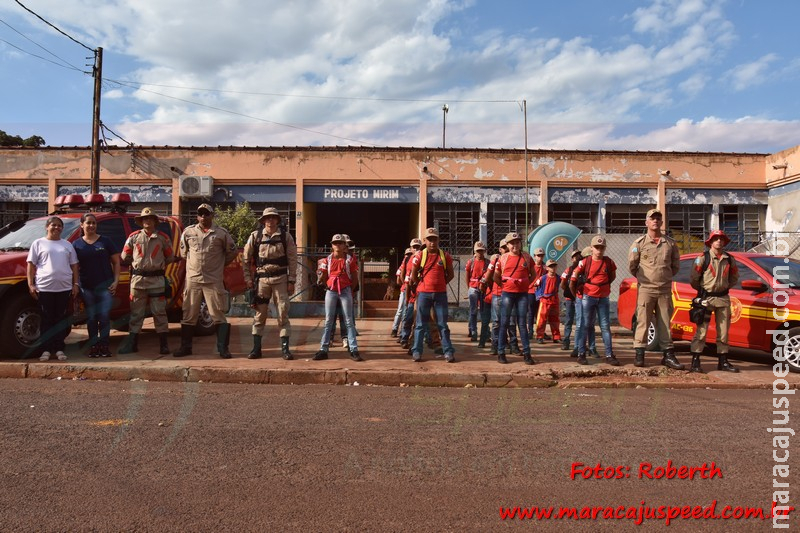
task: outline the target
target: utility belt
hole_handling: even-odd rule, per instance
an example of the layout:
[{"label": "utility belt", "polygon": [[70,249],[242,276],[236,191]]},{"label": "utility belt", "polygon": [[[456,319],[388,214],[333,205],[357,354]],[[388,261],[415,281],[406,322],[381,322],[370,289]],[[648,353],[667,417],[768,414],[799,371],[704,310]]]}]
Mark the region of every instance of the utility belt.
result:
[{"label": "utility belt", "polygon": [[145,277],[150,277],[163,276],[166,274],[164,269],[148,271],[132,268],[131,270],[131,274],[140,276]]},{"label": "utility belt", "polygon": [[275,265],[284,267],[288,266],[288,256],[284,256],[277,258],[268,258],[256,257],[256,266],[260,268],[267,265]]},{"label": "utility belt", "polygon": [[728,296],[729,294],[729,290],[723,290],[725,291],[713,292],[705,292],[705,297],[721,297]]},{"label": "utility belt", "polygon": [[256,272],[255,277],[256,279],[274,277],[280,276],[288,274],[288,266],[284,266],[276,269],[269,272]]}]

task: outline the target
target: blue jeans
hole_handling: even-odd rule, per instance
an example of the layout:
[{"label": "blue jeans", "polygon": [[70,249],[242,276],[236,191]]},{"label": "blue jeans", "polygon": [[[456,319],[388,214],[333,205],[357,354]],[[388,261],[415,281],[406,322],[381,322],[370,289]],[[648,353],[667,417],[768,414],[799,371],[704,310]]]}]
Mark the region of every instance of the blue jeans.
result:
[{"label": "blue jeans", "polygon": [[529,300],[527,293],[515,293],[503,291],[501,295],[500,314],[500,324],[498,348],[498,353],[504,353],[508,331],[510,324],[513,311],[516,310],[516,317],[519,327],[519,331],[523,354],[530,354],[530,346],[528,333],[526,325]]},{"label": "blue jeans", "polygon": [[103,345],[108,344],[110,332],[110,311],[112,307],[112,295],[109,291],[108,286],[103,285],[90,289],[82,288],[82,296],[86,305],[87,317],[87,327],[90,345],[99,344]]},{"label": "blue jeans", "polygon": [[[581,351],[586,352],[586,345],[587,341],[585,337],[583,346],[578,345],[578,338],[583,321],[583,313],[582,298],[576,298],[575,303],[575,326],[576,336],[575,349],[580,353]],[[588,346],[589,350],[596,350],[596,333],[594,327],[593,327],[587,331],[588,341]]]},{"label": "blue jeans", "polygon": [[414,312],[415,302],[404,302],[405,311],[404,311],[399,334],[402,343],[407,342],[411,335],[412,331],[414,316]]},{"label": "blue jeans", "polygon": [[471,336],[477,334],[478,313],[483,310],[484,304],[482,294],[479,288],[469,288],[468,294],[469,304],[469,308],[468,331]]},{"label": "blue jeans", "polygon": [[[499,341],[501,306],[502,296],[498,295],[494,295],[491,304],[491,341],[494,348],[498,347]],[[517,325],[516,310],[512,310],[512,314],[509,321],[508,334],[508,339],[511,345],[517,345],[517,337],[516,333]]]},{"label": "blue jeans", "polygon": [[392,327],[392,331],[396,331],[398,330],[406,308],[405,302],[406,300],[406,295],[405,291],[401,291],[398,302],[397,310],[394,318]]},{"label": "blue jeans", "polygon": [[353,308],[352,303],[352,293],[350,286],[343,288],[340,294],[333,290],[327,289],[325,297],[325,321],[320,350],[328,353],[332,331],[335,326],[335,320],[337,309],[340,306],[346,324],[349,347],[351,351],[357,349],[354,320],[351,312]]},{"label": "blue jeans", "polygon": [[564,332],[562,341],[564,345],[569,346],[573,325],[575,325],[576,313],[576,308],[575,301],[570,299],[565,299],[564,302],[565,313]]},{"label": "blue jeans", "polygon": [[609,297],[591,297],[584,295],[582,299],[582,321],[581,326],[578,332],[577,345],[580,353],[584,353],[587,331],[594,329],[595,320],[596,316],[599,317],[600,328],[602,337],[605,347],[605,356],[613,355],[612,339],[610,328],[610,310]]},{"label": "blue jeans", "polygon": [[416,306],[417,304],[416,329],[412,354],[422,355],[424,338],[423,337],[430,321],[430,311],[432,306],[435,310],[437,323],[441,338],[442,348],[445,355],[454,355],[454,349],[450,339],[450,331],[448,325],[448,311],[447,292],[441,292],[431,293],[425,292],[421,292],[417,294]]}]

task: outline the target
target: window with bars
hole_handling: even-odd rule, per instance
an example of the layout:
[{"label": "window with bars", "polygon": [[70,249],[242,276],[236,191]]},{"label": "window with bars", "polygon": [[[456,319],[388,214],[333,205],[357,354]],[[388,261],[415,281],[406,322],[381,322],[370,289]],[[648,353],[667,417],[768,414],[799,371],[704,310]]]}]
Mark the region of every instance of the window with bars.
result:
[{"label": "window with bars", "polygon": [[45,202],[5,202],[0,205],[0,228],[12,222],[19,220],[26,220],[47,215],[49,205]]},{"label": "window with bars", "polygon": [[633,204],[616,204],[612,205],[607,205],[606,220],[606,229],[607,233],[643,233],[645,230],[645,220],[647,211],[653,207],[649,205]]},{"label": "window with bars", "polygon": [[730,247],[734,250],[747,250],[757,245],[760,241],[760,235],[764,228],[764,222],[766,215],[766,205],[722,205],[720,209],[720,227],[731,239]]},{"label": "window with bars", "polygon": [[597,204],[550,204],[548,213],[549,213],[548,221],[560,221],[567,222],[587,232],[593,232],[596,227],[597,222],[598,208]]},{"label": "window with bars", "polygon": [[479,240],[479,206],[475,204],[442,204],[429,204],[427,215],[429,225],[438,229],[440,237],[440,247],[454,255],[468,255],[472,253],[472,247],[475,241]]},{"label": "window with bars", "polygon": [[673,233],[679,232],[701,237],[707,234],[710,230],[709,226],[711,206],[707,205],[667,205],[667,214],[668,229]]},{"label": "window with bars", "polygon": [[539,205],[529,205],[529,213],[527,222],[528,226],[526,229],[525,204],[489,204],[487,216],[487,247],[489,253],[494,253],[497,249],[500,240],[504,238],[509,232],[517,232],[524,236],[538,225],[539,211]]}]

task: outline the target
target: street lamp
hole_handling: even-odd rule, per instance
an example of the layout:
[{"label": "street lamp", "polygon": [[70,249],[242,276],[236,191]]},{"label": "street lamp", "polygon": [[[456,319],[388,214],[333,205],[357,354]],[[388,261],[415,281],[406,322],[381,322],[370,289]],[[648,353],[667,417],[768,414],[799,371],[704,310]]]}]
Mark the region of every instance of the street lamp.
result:
[{"label": "street lamp", "polygon": [[446,144],[445,145],[446,133],[446,117],[449,110],[449,106],[445,103],[442,107],[443,115],[443,133],[442,148],[445,148]]}]

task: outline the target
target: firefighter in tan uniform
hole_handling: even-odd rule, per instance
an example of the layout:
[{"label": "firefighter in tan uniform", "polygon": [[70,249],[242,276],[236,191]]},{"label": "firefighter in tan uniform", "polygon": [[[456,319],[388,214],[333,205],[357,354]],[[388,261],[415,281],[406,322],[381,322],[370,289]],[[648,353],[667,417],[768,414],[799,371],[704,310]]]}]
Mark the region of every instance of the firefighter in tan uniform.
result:
[{"label": "firefighter in tan uniform", "polygon": [[[253,348],[247,358],[254,359],[261,358],[261,343],[266,320],[268,315],[270,298],[274,299],[277,312],[277,323],[280,329],[282,357],[287,360],[293,359],[289,349],[290,326],[289,315],[289,298],[294,293],[297,267],[297,248],[294,240],[285,228],[280,226],[281,217],[276,208],[269,207],[264,210],[259,222],[264,226],[251,233],[243,251],[243,260],[244,276],[248,289],[255,289],[251,305],[256,311],[252,328]],[[254,281],[252,271],[255,271]]]},{"label": "firefighter in tan uniform", "polygon": [[670,325],[673,309],[671,290],[673,277],[678,273],[680,266],[680,253],[675,241],[662,233],[663,215],[659,209],[650,209],[646,215],[646,234],[635,240],[630,249],[628,259],[630,272],[638,279],[636,318],[637,322],[634,338],[635,360],[633,365],[643,368],[648,326],[655,313],[654,321],[657,337],[663,352],[662,365],[678,370],[683,370],[684,366],[676,360]]},{"label": "firefighter in tan uniform", "polygon": [[225,288],[223,275],[225,266],[237,258],[238,251],[232,237],[225,229],[213,224],[214,209],[206,203],[199,205],[197,212],[198,223],[187,227],[181,235],[179,251],[180,255],[186,262],[186,275],[181,326],[181,348],[172,354],[176,357],[191,355],[193,331],[199,317],[201,304],[204,298],[209,313],[217,327],[217,347],[220,357],[228,359],[232,356],[229,350],[230,326],[225,315],[229,297]]},{"label": "firefighter in tan uniform", "polygon": [[135,223],[143,228],[130,234],[125,243],[120,258],[122,264],[130,265],[130,310],[129,335],[119,348],[119,354],[133,353],[138,351],[138,336],[141,330],[149,299],[150,310],[160,342],[159,354],[169,354],[168,339],[169,326],[166,311],[167,288],[165,278],[165,270],[167,265],[176,261],[169,236],[156,230],[160,218],[151,208],[145,207],[140,215],[134,218]]},{"label": "firefighter in tan uniform", "polygon": [[699,295],[706,304],[705,320],[697,328],[691,344],[692,360],[690,371],[703,373],[699,360],[705,347],[711,312],[716,316],[716,346],[718,358],[717,370],[732,372],[740,372],[727,361],[728,348],[728,337],[731,320],[731,302],[728,292],[738,282],[739,272],[735,260],[723,250],[730,240],[722,230],[713,230],[705,243],[710,250],[696,258],[690,276],[691,286],[697,290]]}]

